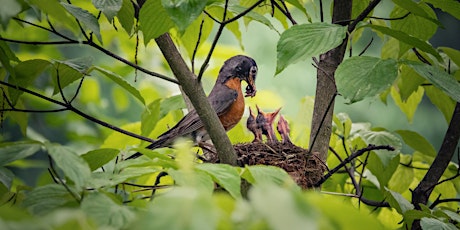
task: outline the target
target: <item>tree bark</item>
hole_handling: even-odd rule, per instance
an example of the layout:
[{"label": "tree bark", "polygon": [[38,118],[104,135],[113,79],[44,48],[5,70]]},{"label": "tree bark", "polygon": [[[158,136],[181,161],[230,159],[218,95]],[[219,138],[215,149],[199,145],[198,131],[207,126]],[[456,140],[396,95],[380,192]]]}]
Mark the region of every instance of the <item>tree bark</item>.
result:
[{"label": "tree bark", "polygon": [[[314,108],[311,127],[310,144],[310,152],[319,152],[321,160],[325,161],[327,156],[331,132],[335,97],[337,92],[334,76],[335,71],[344,58],[348,39],[348,35],[346,37],[341,45],[325,53],[320,55],[320,60],[318,64],[317,77],[317,81]],[[348,21],[351,16],[352,4],[352,0],[334,0],[332,23]]]},{"label": "tree bark", "polygon": [[160,49],[183,90],[190,100],[201,119],[217,151],[220,162],[232,165],[236,165],[237,159],[232,145],[217,115],[211,106],[201,85],[186,64],[176,47],[168,33],[166,33],[155,39]]}]

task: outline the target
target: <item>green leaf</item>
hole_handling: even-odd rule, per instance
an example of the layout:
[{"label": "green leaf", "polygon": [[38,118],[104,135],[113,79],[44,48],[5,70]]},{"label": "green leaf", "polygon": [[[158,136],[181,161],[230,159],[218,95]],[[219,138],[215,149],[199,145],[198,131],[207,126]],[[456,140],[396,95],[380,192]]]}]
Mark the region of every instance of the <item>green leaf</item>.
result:
[{"label": "green leaf", "polygon": [[460,66],[460,51],[452,48],[446,47],[439,47],[439,49],[443,51],[457,66]]},{"label": "green leaf", "polygon": [[295,183],[287,172],[280,168],[274,166],[258,165],[251,166],[246,166],[241,176],[243,178],[252,184],[263,184],[270,183],[278,185],[284,185],[291,186],[295,184]]},{"label": "green leaf", "polygon": [[396,104],[406,116],[410,124],[411,122],[412,124],[413,117],[418,106],[422,100],[424,94],[424,90],[423,87],[419,87],[417,91],[413,93],[403,102],[400,95],[395,87],[391,87],[391,95]]},{"label": "green leaf", "polygon": [[454,0],[425,0],[423,1],[431,4],[435,7],[440,9],[443,11],[448,13],[457,19],[460,20],[460,4],[458,1]]},{"label": "green leaf", "polygon": [[413,210],[414,208],[414,206],[399,193],[392,191],[387,188],[385,188],[385,196],[387,201],[389,202],[390,206],[396,209],[398,213],[403,214],[407,211],[409,210]]},{"label": "green leaf", "polygon": [[104,148],[102,149],[98,149],[90,151],[80,156],[89,164],[90,169],[92,171],[101,167],[117,156],[120,151],[116,149]]},{"label": "green leaf", "polygon": [[2,183],[9,191],[11,188],[11,187],[13,180],[15,176],[8,168],[4,167],[0,167],[0,183]]},{"label": "green leaf", "polygon": [[[76,202],[72,196],[69,192],[63,185],[53,184],[47,184],[47,185],[35,188],[27,194],[23,204],[31,213],[38,215],[43,215],[49,213],[66,204]],[[68,187],[74,194],[76,193],[72,187]]]},{"label": "green leaf", "polygon": [[67,26],[66,27],[74,32],[78,32],[78,26],[74,18],[67,14],[66,8],[61,5],[59,0],[49,0],[45,1],[41,0],[29,0],[28,2],[32,5],[34,5],[38,7],[38,9],[42,11],[49,16],[50,16],[56,20],[56,22],[62,23]]},{"label": "green leaf", "polygon": [[359,132],[359,134],[367,145],[388,145],[392,146],[395,150],[396,151],[380,150],[374,150],[381,159],[384,166],[387,166],[387,162],[394,157],[399,154],[400,149],[402,148],[402,144],[400,138],[399,138],[393,134],[385,131],[364,131],[364,130]]},{"label": "green leaf", "polygon": [[[91,187],[96,189],[101,188],[114,186],[132,179],[147,175],[151,175],[160,171],[156,165],[149,164],[149,167],[129,167],[122,169],[117,175],[112,172],[97,172],[92,174],[92,178],[87,181],[87,185]],[[140,160],[136,159],[134,160],[130,160],[129,164],[130,163],[133,165],[139,164],[148,165],[149,162],[145,160]]]},{"label": "green leaf", "polygon": [[394,3],[415,15],[422,17],[429,20],[434,23],[438,25],[443,25],[436,19],[436,15],[430,14],[426,12],[427,9],[428,8],[422,7],[426,5],[420,5],[415,2],[411,0],[393,0]]},{"label": "green leaf", "polygon": [[180,33],[183,33],[188,26],[199,16],[204,9],[206,5],[207,1],[197,0],[186,0],[188,1],[180,0],[162,0],[161,3],[166,11],[169,15],[172,20],[178,28]]},{"label": "green leaf", "polygon": [[458,223],[460,223],[460,215],[458,213],[448,210],[442,210],[442,212],[443,212],[450,218],[454,221]]},{"label": "green leaf", "polygon": [[[252,11],[251,11],[246,14],[243,16],[250,19],[261,23],[265,25],[272,30],[273,30],[279,33],[278,31],[267,18],[260,14]],[[238,5],[229,5],[227,9],[237,15],[243,13],[248,8]]]},{"label": "green leaf", "polygon": [[[87,74],[88,69],[91,67],[93,58],[89,56],[87,57],[83,57],[72,59],[66,60],[64,61],[54,60],[54,65],[57,70],[52,70],[53,77],[53,81],[55,86],[54,88],[53,95],[54,95],[60,92],[59,87],[59,84],[62,90],[63,89],[70,84],[75,81],[83,77]],[[60,80],[58,85],[57,78],[59,76]]]},{"label": "green leaf", "polygon": [[456,102],[444,92],[440,89],[431,85],[429,86],[425,86],[425,93],[431,102],[432,103],[442,112],[447,123],[449,123],[451,120],[455,105]]},{"label": "green leaf", "polygon": [[131,34],[134,23],[134,7],[130,0],[123,0],[122,3],[121,9],[118,11],[117,16],[118,19],[120,23],[124,29],[128,34]]},{"label": "green leaf", "polygon": [[[407,34],[418,38],[424,41],[428,40],[433,36],[439,26],[435,24],[438,21],[433,18],[436,18],[436,14],[434,12],[429,6],[422,2],[418,4],[413,2],[410,0],[411,3],[418,7],[420,11],[425,12],[426,16],[429,16],[429,18],[417,15],[413,13],[407,15],[404,19],[391,21],[391,27],[396,30],[401,31]],[[403,8],[396,6],[390,15],[391,18],[397,18],[405,16],[405,15],[410,12]],[[408,49],[413,48],[404,43],[400,43],[399,56],[402,56]],[[433,23],[433,19],[436,22]]]},{"label": "green leaf", "polygon": [[415,70],[419,74],[426,79],[430,81],[434,85],[442,90],[446,93],[453,99],[458,102],[460,102],[460,83],[453,77],[446,72],[441,70],[437,67],[429,65],[411,61],[406,61],[402,63],[409,66]]},{"label": "green leaf", "polygon": [[375,57],[357,56],[348,59],[341,63],[337,69],[335,74],[336,76],[337,88],[341,95],[351,103],[360,101],[367,97],[372,97],[382,92],[386,89],[390,87],[397,77],[398,71],[397,62],[392,59],[383,60]]},{"label": "green leaf", "polygon": [[390,154],[379,154],[372,150],[368,159],[368,163],[367,168],[377,179],[379,184],[373,183],[381,189],[388,184],[389,180],[391,179],[397,168],[399,164],[400,160],[400,155],[398,154],[394,155]]},{"label": "green leaf", "polygon": [[69,4],[61,2],[61,5],[70,13],[77,19],[79,20],[82,25],[94,33],[99,41],[100,42],[102,43],[102,38],[101,36],[99,23],[96,17],[89,12],[88,11],[76,6]]},{"label": "green leaf", "polygon": [[[34,60],[29,60],[21,62],[14,67],[15,74],[15,78],[10,78],[9,81],[11,83],[24,88],[28,88],[35,80],[38,76],[44,72],[51,64],[50,62],[45,60],[39,59],[32,59]],[[16,90],[12,88],[8,91],[10,96],[11,102],[15,105],[20,95],[22,95],[24,92],[20,90]]]},{"label": "green leaf", "polygon": [[[15,78],[15,73],[14,69],[11,64],[10,61],[15,61],[19,62],[20,61],[16,56],[15,54],[5,42],[5,41],[0,40],[0,62],[2,65],[2,66],[6,71],[6,72],[10,74],[12,78]],[[2,79],[3,81],[3,77],[2,75]]]},{"label": "green leaf", "polygon": [[405,65],[401,65],[399,69],[399,73],[398,90],[402,101],[405,102],[411,95],[412,94],[417,91],[420,85],[426,80],[422,77],[416,72],[411,68]]},{"label": "green leaf", "polygon": [[211,176],[203,171],[192,171],[182,170],[170,169],[169,171],[168,169],[168,174],[174,179],[174,183],[177,185],[185,187],[191,187],[195,189],[198,189],[201,193],[210,195],[213,193],[214,187],[214,183]]},{"label": "green leaf", "polygon": [[375,30],[383,33],[399,40],[400,41],[405,43],[412,47],[414,47],[430,54],[431,54],[441,61],[443,59],[442,58],[436,50],[430,45],[424,41],[423,41],[418,38],[409,35],[403,32],[396,30],[394,30],[384,26],[372,25],[365,25],[365,27],[369,27]]},{"label": "green leaf", "polygon": [[20,141],[18,142],[12,142],[0,143],[0,165],[3,166],[14,161],[25,158],[35,153],[41,149],[42,143],[37,141]]},{"label": "green leaf", "polygon": [[140,11],[139,15],[139,19],[140,29],[143,33],[144,37],[144,44],[147,45],[151,39],[154,39],[167,32],[174,26],[174,23],[169,16],[167,12],[162,5],[160,0],[150,0],[145,2]]},{"label": "green leaf", "polygon": [[81,204],[81,209],[93,220],[97,223],[99,228],[110,228],[117,229],[126,228],[126,225],[135,218],[135,214],[131,208],[116,202],[105,195],[99,192],[94,192],[84,197],[83,201]]},{"label": "green leaf", "polygon": [[396,130],[398,131],[394,131],[401,136],[405,144],[409,145],[413,149],[429,156],[435,157],[437,154],[436,150],[434,148],[429,141],[428,141],[422,136],[418,133],[413,131],[407,130]]},{"label": "green leaf", "polygon": [[295,25],[283,32],[277,44],[277,61],[276,74],[280,73],[283,70],[289,65],[301,60],[303,60],[309,57],[315,56],[330,50],[340,45],[345,37],[347,31],[346,27],[334,24],[322,23],[314,23],[310,24]]},{"label": "green leaf", "polygon": [[[388,183],[388,187],[393,191],[400,193],[402,193],[408,191],[409,187],[414,179],[414,169],[405,166],[399,165],[398,166],[396,170],[391,178]],[[400,158],[400,162],[402,163],[402,161]]]},{"label": "green leaf", "polygon": [[223,188],[229,192],[232,197],[237,198],[241,198],[240,187],[241,183],[241,179],[239,175],[237,170],[233,167],[229,165],[223,164],[197,164],[195,167],[200,170],[201,170],[211,176],[213,180]]},{"label": "green leaf", "polygon": [[254,213],[250,215],[256,216],[260,215],[267,222],[271,229],[277,229],[279,230],[284,229],[288,226],[289,229],[306,229],[306,225],[308,229],[317,229],[319,224],[318,221],[318,213],[313,206],[309,204],[299,192],[290,190],[271,184],[266,184],[262,183],[253,187],[249,192],[249,201],[254,209]]},{"label": "green leaf", "polygon": [[[208,38],[213,28],[214,21],[208,17],[198,17],[195,21],[190,24],[180,38],[182,43],[187,51],[190,60],[194,51],[198,52],[198,51],[203,44],[205,44],[206,39]],[[198,42],[198,38],[200,39]],[[201,34],[201,36],[198,35]],[[198,48],[197,46],[198,43]]]},{"label": "green leaf", "polygon": [[434,218],[430,218],[424,217],[420,220],[420,224],[422,228],[423,229],[430,230],[434,229],[439,230],[456,230],[458,229],[454,224],[450,223],[446,223]]},{"label": "green leaf", "polygon": [[185,187],[177,187],[172,190],[157,197],[152,201],[144,215],[140,216],[140,218],[130,225],[130,229],[138,229],[143,230],[158,229],[181,230],[179,229],[200,230],[210,230],[217,229],[217,223],[219,219],[218,210],[212,201],[210,195],[201,193],[200,191],[195,188]]},{"label": "green leaf", "polygon": [[285,1],[291,4],[297,8],[303,13],[307,16],[309,22],[311,22],[311,18],[307,12],[305,7],[303,5],[303,1],[297,0],[287,0]]},{"label": "green leaf", "polygon": [[20,13],[22,9],[21,5],[15,0],[3,0],[2,2],[2,6],[0,9],[0,23],[4,26],[2,27],[6,28],[10,19]]},{"label": "green leaf", "polygon": [[141,115],[141,135],[146,136],[148,136],[155,127],[160,119],[160,111],[161,99],[157,99],[148,105]]},{"label": "green leaf", "polygon": [[121,8],[123,3],[123,0],[92,0],[93,5],[99,10],[103,12],[106,17],[107,17],[109,21],[112,21],[113,19],[117,14]]},{"label": "green leaf", "polygon": [[[239,42],[241,48],[244,49],[243,47],[242,40],[242,33],[241,33],[238,20],[237,20],[227,24],[225,28],[231,32]],[[207,8],[207,12],[213,16],[213,17],[223,21],[222,18],[224,10],[224,5],[220,4],[216,4],[218,5],[212,5]],[[234,16],[232,12],[231,11],[227,11],[227,19],[232,17]]]},{"label": "green leaf", "polygon": [[128,92],[137,99],[144,105],[145,105],[145,101],[143,97],[141,95],[139,91],[128,82],[120,76],[108,70],[103,69],[103,68],[95,66],[97,67],[93,68],[103,74],[109,78],[114,82],[120,86]]},{"label": "green leaf", "polygon": [[75,183],[76,189],[81,190],[85,184],[91,177],[91,172],[89,167],[85,160],[84,160],[75,153],[66,147],[55,144],[46,143],[46,148],[48,151],[48,153],[55,162],[58,167],[63,171],[65,175]]}]

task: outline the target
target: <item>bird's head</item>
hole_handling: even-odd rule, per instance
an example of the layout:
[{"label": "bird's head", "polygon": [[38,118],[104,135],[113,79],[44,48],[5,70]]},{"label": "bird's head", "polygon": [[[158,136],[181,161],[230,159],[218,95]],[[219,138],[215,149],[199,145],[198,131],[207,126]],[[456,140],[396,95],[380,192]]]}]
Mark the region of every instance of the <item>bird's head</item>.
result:
[{"label": "bird's head", "polygon": [[220,80],[224,82],[232,78],[238,78],[241,80],[246,81],[248,85],[246,86],[245,96],[248,97],[248,96],[253,97],[256,95],[256,90],[255,81],[258,70],[255,60],[247,56],[241,55],[236,56],[232,57],[226,61],[220,70],[219,74],[219,78],[225,78]]}]

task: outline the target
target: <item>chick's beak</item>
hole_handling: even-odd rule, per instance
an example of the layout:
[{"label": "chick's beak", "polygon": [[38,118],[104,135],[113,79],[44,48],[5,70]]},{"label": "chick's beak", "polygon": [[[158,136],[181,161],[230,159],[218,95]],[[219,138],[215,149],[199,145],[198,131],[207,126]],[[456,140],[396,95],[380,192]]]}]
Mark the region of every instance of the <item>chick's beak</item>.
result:
[{"label": "chick's beak", "polygon": [[254,97],[256,94],[255,77],[256,73],[254,73],[250,72],[250,73],[246,80],[248,84],[246,88],[245,94],[246,93],[245,97]]}]

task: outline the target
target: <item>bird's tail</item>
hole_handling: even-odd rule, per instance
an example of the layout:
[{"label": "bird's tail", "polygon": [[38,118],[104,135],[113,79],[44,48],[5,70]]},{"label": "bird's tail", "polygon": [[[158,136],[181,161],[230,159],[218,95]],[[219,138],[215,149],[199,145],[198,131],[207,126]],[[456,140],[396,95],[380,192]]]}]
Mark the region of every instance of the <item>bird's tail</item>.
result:
[{"label": "bird's tail", "polygon": [[[167,142],[168,138],[161,138],[147,146],[146,149],[155,149],[168,146]],[[136,153],[132,155],[125,159],[127,160],[134,159],[139,157],[143,155],[142,153],[138,152],[136,152]]]}]

